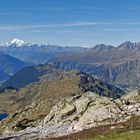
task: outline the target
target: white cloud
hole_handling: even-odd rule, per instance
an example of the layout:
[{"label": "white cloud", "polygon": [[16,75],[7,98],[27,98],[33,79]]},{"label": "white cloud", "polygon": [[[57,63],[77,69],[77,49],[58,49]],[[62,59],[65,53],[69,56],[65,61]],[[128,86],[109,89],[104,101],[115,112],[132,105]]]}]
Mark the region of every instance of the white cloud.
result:
[{"label": "white cloud", "polygon": [[[84,21],[82,22],[74,22],[68,23],[52,24],[36,24],[30,25],[32,24],[26,25],[28,24],[24,25],[0,25],[0,30],[4,30],[2,31],[8,30],[6,31],[11,30],[20,30],[29,29],[38,31],[42,31],[40,30],[46,28],[51,28],[72,27],[87,26],[96,26],[98,25],[103,26],[104,29],[100,29],[101,30],[109,30],[107,31],[111,30],[109,31],[113,30],[111,31],[115,30],[113,31],[117,30],[115,31],[119,30],[118,31],[122,30],[122,29],[118,28],[108,28],[106,29],[105,25],[116,25],[114,26],[127,25],[131,26],[134,25],[140,25],[140,22],[118,22],[120,23],[112,22],[92,22]],[[98,27],[97,30],[99,30],[99,29]],[[123,31],[124,30],[125,30],[124,28]]]},{"label": "white cloud", "polygon": [[0,25],[0,30],[14,30],[29,29],[33,29],[44,28],[48,28],[63,27],[71,27],[86,26],[101,25],[108,25],[113,24],[108,22],[109,23],[104,23],[100,22],[102,23],[98,22],[72,22],[74,23],[69,23],[55,24],[40,24],[26,25]]}]

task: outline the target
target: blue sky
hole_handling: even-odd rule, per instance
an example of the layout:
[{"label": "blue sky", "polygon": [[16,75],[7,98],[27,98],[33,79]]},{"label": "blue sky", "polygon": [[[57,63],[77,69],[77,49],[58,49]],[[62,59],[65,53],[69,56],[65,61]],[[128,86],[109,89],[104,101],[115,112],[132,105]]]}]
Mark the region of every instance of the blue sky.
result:
[{"label": "blue sky", "polygon": [[140,0],[0,0],[0,43],[16,38],[22,39],[29,42],[44,43],[56,44],[66,46],[64,45],[73,46],[93,46],[101,43],[117,45],[127,40],[138,42],[140,41]]}]

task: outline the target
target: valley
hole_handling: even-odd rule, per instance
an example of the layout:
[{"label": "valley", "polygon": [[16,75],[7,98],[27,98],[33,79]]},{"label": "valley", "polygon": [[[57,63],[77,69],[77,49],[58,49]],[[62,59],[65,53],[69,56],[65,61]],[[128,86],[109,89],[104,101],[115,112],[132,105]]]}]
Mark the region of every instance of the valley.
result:
[{"label": "valley", "polygon": [[0,0],[0,140],[140,140],[140,15],[140,0]]},{"label": "valley", "polygon": [[[129,43],[126,46],[122,45],[117,48],[110,46],[98,45],[88,51],[88,49],[84,52],[75,54],[63,55],[56,56],[47,61],[43,64],[36,65],[32,63],[18,70],[6,80],[1,83],[0,90],[0,113],[4,115],[0,123],[0,132],[1,136],[0,139],[52,139],[67,139],[67,137],[74,140],[78,138],[83,139],[90,137],[102,135],[108,135],[114,133],[126,132],[132,130],[139,130],[140,108],[140,95],[138,79],[139,79],[139,57],[133,58],[129,57],[130,60],[127,59],[127,54],[131,55],[139,49],[139,45]],[[112,54],[109,57],[108,53]],[[122,56],[124,60],[120,59]]]},{"label": "valley", "polygon": [[139,80],[140,66],[139,68],[140,58],[140,44],[138,43],[133,43],[128,41],[123,43],[117,47],[112,46],[103,44],[97,45],[86,52],[75,55],[68,56],[64,55],[48,61],[49,64],[52,64],[59,68],[66,70],[72,70],[72,69],[76,70],[80,70],[84,72],[88,73],[108,83],[111,83],[117,85],[121,88],[124,88],[124,90],[130,90],[130,91],[139,87],[140,85]]}]

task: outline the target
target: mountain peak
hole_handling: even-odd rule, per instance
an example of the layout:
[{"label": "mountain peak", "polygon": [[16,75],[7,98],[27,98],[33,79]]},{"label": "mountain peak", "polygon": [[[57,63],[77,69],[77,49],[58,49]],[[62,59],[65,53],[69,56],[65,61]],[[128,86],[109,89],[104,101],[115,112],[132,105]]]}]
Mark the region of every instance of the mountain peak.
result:
[{"label": "mountain peak", "polygon": [[17,45],[15,46],[20,47],[26,43],[22,40],[15,38],[9,42],[6,42],[5,44],[6,46]]},{"label": "mountain peak", "polygon": [[14,43],[19,43],[23,44],[24,42],[25,41],[15,38],[9,42]]},{"label": "mountain peak", "polygon": [[99,44],[90,49],[93,51],[106,51],[114,49],[115,48],[111,45]]},{"label": "mountain peak", "polygon": [[23,40],[16,38],[15,38],[10,41],[3,44],[0,44],[0,46],[5,47],[23,47],[35,45],[39,47],[44,46],[42,47],[46,46],[45,47],[49,44],[45,43],[47,44],[38,44],[26,42]]},{"label": "mountain peak", "polygon": [[126,41],[124,42],[119,46],[118,47],[119,50],[129,49],[133,49],[137,47],[138,45],[139,47],[139,43],[135,43],[130,41]]},{"label": "mountain peak", "polygon": [[9,42],[11,45],[14,44],[18,46],[21,46],[26,43],[22,40],[15,38]]}]

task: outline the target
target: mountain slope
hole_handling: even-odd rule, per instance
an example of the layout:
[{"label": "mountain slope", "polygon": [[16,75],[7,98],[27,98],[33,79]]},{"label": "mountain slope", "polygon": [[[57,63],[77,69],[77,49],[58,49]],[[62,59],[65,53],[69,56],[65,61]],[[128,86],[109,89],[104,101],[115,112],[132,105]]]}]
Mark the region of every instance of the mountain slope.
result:
[{"label": "mountain slope", "polygon": [[24,67],[31,65],[34,65],[31,63],[29,63],[21,61],[15,58],[1,52],[0,53],[0,81],[6,80],[8,78]]},{"label": "mountain slope", "polygon": [[[31,83],[39,81],[46,75],[50,75],[54,73],[55,72],[60,72],[62,71],[56,68],[51,65],[40,65],[38,66],[28,67],[24,68],[20,71],[18,72],[5,82],[3,83],[3,87],[12,87],[17,89],[22,88],[30,84]],[[117,98],[120,96],[121,96],[122,91],[118,88],[114,86],[110,85],[95,78],[85,73],[79,72],[79,75],[77,72],[77,76],[80,76],[79,85],[79,86],[83,88],[81,90],[84,92],[91,91],[96,92],[101,95],[110,97]],[[52,77],[54,77],[53,74]],[[75,80],[77,81],[76,78]],[[114,92],[114,96],[113,94]]]},{"label": "mountain slope", "polygon": [[[28,126],[36,126],[49,112],[52,106],[54,105],[63,98],[69,98],[69,96],[75,97],[78,98],[82,95],[89,91],[92,91],[98,95],[106,96],[108,97],[117,98],[124,94],[124,92],[114,86],[105,83],[95,78],[90,76],[85,73],[77,71],[70,71],[68,72],[62,71],[55,69],[54,68],[52,72],[52,67],[48,66],[46,69],[47,73],[44,74],[40,79],[40,80],[30,84],[27,86],[18,90],[7,90],[4,92],[0,94],[0,103],[1,101],[0,109],[1,113],[3,111],[8,113],[13,113],[13,115],[10,115],[8,119],[6,121],[9,121],[6,123],[10,130],[16,131],[27,127]],[[3,132],[4,128],[0,130]],[[5,120],[2,124],[5,123]],[[24,120],[26,120],[25,124]]]},{"label": "mountain slope", "polygon": [[[140,108],[139,110],[140,105],[139,90],[136,90],[131,93],[125,96],[120,99],[114,100],[114,101],[109,98],[100,96],[92,92],[87,92],[83,94],[77,94],[65,96],[61,96],[51,108],[48,114],[44,117],[40,115],[40,122],[39,120],[34,124],[34,116],[31,121],[28,117],[32,114],[33,115],[31,110],[34,108],[34,110],[38,115],[37,110],[45,111],[45,107],[46,103],[45,100],[41,100],[39,105],[34,102],[33,101],[32,105],[26,106],[26,109],[19,110],[10,117],[4,120],[1,124],[5,130],[4,135],[5,138],[12,137],[18,137],[26,139],[35,138],[53,138],[57,137],[59,139],[65,139],[70,135],[79,136],[82,138],[79,134],[83,133],[83,136],[88,136],[88,130],[91,137],[90,131],[95,135],[99,135],[114,132],[128,131],[134,129],[140,129],[139,125],[140,115]],[[132,120],[134,125],[132,129]]]},{"label": "mountain slope", "polygon": [[139,68],[140,60],[140,43],[137,43],[125,42],[120,45],[121,46],[115,47],[108,45],[103,45],[105,44],[98,45],[90,49],[89,51],[75,55],[67,56],[66,55],[57,57],[53,59],[48,61],[49,64],[52,64],[59,68],[66,70],[80,70],[84,72],[89,73],[100,79],[105,81],[108,83],[116,84],[122,87],[136,88],[140,86],[139,77],[140,79],[140,66]]},{"label": "mountain slope", "polygon": [[4,72],[5,71],[0,70],[0,81],[4,81],[9,78],[9,75]]},{"label": "mountain slope", "polygon": [[26,67],[22,69],[9,78],[9,79],[2,84],[2,88],[5,87],[12,87],[18,89],[22,88],[30,84],[31,83],[39,81],[41,78],[43,76],[47,74],[52,73],[55,71],[59,71],[60,70],[56,69],[50,65],[41,65],[37,66],[32,66]]}]

